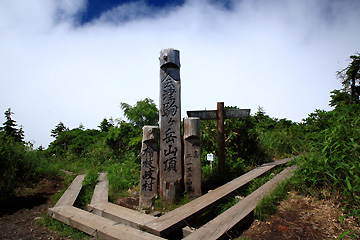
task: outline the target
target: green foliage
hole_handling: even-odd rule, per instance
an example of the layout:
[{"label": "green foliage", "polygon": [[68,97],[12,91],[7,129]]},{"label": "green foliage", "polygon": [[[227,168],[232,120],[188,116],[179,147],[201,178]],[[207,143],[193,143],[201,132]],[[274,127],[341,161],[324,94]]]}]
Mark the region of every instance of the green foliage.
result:
[{"label": "green foliage", "polygon": [[88,204],[90,204],[91,200],[94,190],[95,186],[98,181],[98,173],[97,169],[91,169],[86,172],[86,176],[82,184],[83,185],[78,197],[77,197],[76,201],[74,205],[77,207],[84,209],[85,209]]},{"label": "green foliage", "polygon": [[330,94],[331,99],[329,103],[329,104],[331,107],[335,107],[339,106],[346,105],[350,104],[350,94],[347,92],[343,90],[339,90],[335,89],[336,90],[331,91],[331,96]]},{"label": "green foliage", "polygon": [[11,118],[11,115],[15,113],[11,112],[11,108],[4,112],[6,120],[3,124],[3,127],[0,128],[0,133],[2,132],[4,135],[9,137],[13,139],[14,141],[19,142],[23,142],[24,138],[24,133],[22,128],[17,129],[16,127],[17,127],[16,121]]},{"label": "green foliage", "polygon": [[277,210],[277,206],[282,200],[286,199],[288,195],[288,191],[290,187],[289,185],[289,181],[283,181],[278,184],[274,190],[264,196],[262,200],[258,203],[254,211],[255,218],[256,218],[262,221],[264,220],[270,215],[274,214]]},{"label": "green foliage", "polygon": [[108,132],[110,128],[114,127],[114,124],[112,119],[111,118],[109,122],[105,117],[98,127],[100,128],[101,132]]},{"label": "green foliage", "polygon": [[140,164],[135,161],[136,157],[134,153],[128,152],[121,160],[116,163],[109,165],[107,169],[108,176],[109,182],[109,195],[110,199],[116,199],[116,197],[125,194],[126,191],[139,184],[140,174]]},{"label": "green foliage", "polygon": [[219,214],[220,214],[226,211],[235,205],[240,201],[242,197],[238,196],[233,197],[235,198],[229,198],[229,200],[224,203],[218,205],[216,210],[218,215]]},{"label": "green foliage", "polygon": [[68,239],[70,238],[76,240],[89,240],[94,239],[93,237],[83,232],[72,227],[53,218],[45,213],[40,220],[38,220],[37,224],[39,224],[48,228],[51,230],[59,232],[58,233],[58,237],[61,239]]},{"label": "green foliage", "polygon": [[[337,72],[338,79],[342,79],[343,90],[342,88],[341,92],[349,94],[348,95],[348,100],[343,100],[346,104],[347,102],[351,104],[354,103],[358,104],[359,103],[360,91],[360,55],[358,52],[357,55],[353,55],[349,57],[352,61],[348,66],[340,71]],[[337,94],[335,91],[335,95],[331,104],[338,104],[342,102],[343,101],[337,101],[341,99],[340,98],[339,91]],[[342,94],[343,97],[346,94]]]},{"label": "green foliage", "polygon": [[343,206],[351,212],[351,214],[360,217],[360,159],[360,104],[351,104],[338,107],[334,110],[326,114],[327,116],[329,127],[318,132],[319,135],[313,143],[309,153],[298,159],[299,170],[296,176],[298,187],[306,191],[309,189],[319,189],[317,190],[327,189],[342,202]]},{"label": "green foliage", "polygon": [[67,131],[70,129],[68,128],[64,125],[65,124],[61,122],[55,127],[56,128],[51,130],[51,135],[52,137],[57,138],[61,132],[66,131]]},{"label": "green foliage", "polygon": [[293,155],[297,155],[306,149],[306,142],[304,138],[305,134],[303,128],[298,124],[286,119],[273,119],[266,115],[262,107],[260,107],[258,111],[254,116],[256,123],[255,128],[258,135],[259,140],[259,144],[267,156],[275,159],[279,159]]},{"label": "green foliage", "polygon": [[52,154],[58,155],[62,155],[66,153],[66,152],[74,154],[80,157],[81,155],[88,146],[96,142],[98,137],[101,133],[97,130],[83,130],[79,128],[74,129],[60,132],[55,141],[51,142],[50,147],[49,145],[48,151]]},{"label": "green foliage", "polygon": [[[227,167],[227,173],[226,177],[228,181],[238,176],[247,171],[247,169],[267,161],[266,154],[259,144],[259,140],[258,135],[255,129],[256,123],[255,119],[251,115],[249,118],[241,119],[226,119],[224,124],[225,132],[225,155]],[[202,154],[201,156],[203,169],[206,170],[210,167],[204,167],[210,163],[206,159],[206,154],[213,153],[218,157],[217,132],[217,124],[215,120],[201,121],[201,136]],[[214,170],[213,178],[222,177],[217,175],[217,159],[213,164]],[[209,178],[209,174],[205,174],[204,178]],[[236,108],[235,106],[230,108]]]},{"label": "green foliage", "polygon": [[0,160],[1,164],[0,173],[0,191],[1,193],[0,202],[8,200],[6,198],[13,194],[17,188],[30,186],[45,177],[50,177],[55,174],[55,169],[51,166],[47,166],[47,161],[38,152],[34,151],[28,146],[25,145],[21,142],[16,141],[12,137],[8,136],[3,132],[0,132]]},{"label": "green foliage", "polygon": [[105,137],[105,141],[108,146],[113,150],[115,154],[119,155],[123,154],[128,151],[136,152],[140,152],[141,147],[142,133],[142,129],[137,127],[130,123],[125,122],[121,121],[118,126],[113,128],[110,128],[109,131]]},{"label": "green foliage", "polygon": [[185,193],[184,195],[178,198],[175,203],[169,204],[165,201],[159,198],[155,200],[154,204],[154,208],[153,211],[159,211],[164,213],[169,212],[177,208],[190,202],[191,201]]},{"label": "green foliage", "polygon": [[130,122],[136,126],[141,128],[145,125],[157,125],[158,123],[158,110],[153,100],[148,98],[143,99],[145,100],[141,100],[137,102],[134,106],[132,106],[126,103],[121,103],[120,105],[122,109],[124,112],[124,114]]}]

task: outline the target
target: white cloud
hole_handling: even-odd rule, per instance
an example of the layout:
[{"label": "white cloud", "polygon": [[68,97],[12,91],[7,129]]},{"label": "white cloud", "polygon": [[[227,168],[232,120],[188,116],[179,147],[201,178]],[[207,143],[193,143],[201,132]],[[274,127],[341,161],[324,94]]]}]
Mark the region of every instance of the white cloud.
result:
[{"label": "white cloud", "polygon": [[[262,105],[270,116],[298,121],[317,108],[328,109],[330,91],[341,87],[340,82],[335,76],[336,71],[348,65],[347,58],[358,50],[358,41],[360,33],[356,31],[360,18],[359,13],[360,5],[358,1],[233,1],[231,10],[204,0],[190,1],[181,6],[158,10],[149,7],[141,1],[120,6],[106,12],[89,24],[79,26],[76,19],[85,9],[87,2],[83,0],[75,1],[0,1],[0,34],[2,38],[0,49],[0,80],[2,92],[0,99],[0,111],[4,112],[10,106],[15,114],[14,119],[24,127],[26,140],[35,140],[37,145],[47,145],[51,140],[49,131],[61,121],[71,128],[76,127],[82,122],[86,128],[96,128],[104,117],[123,117],[119,107],[120,101],[132,104],[148,96],[158,102],[159,88],[159,68],[158,57],[161,49],[171,47],[180,49],[182,89],[182,112],[184,117],[187,110],[215,109],[217,101],[223,101],[228,105],[251,109],[253,114]],[[114,19],[127,19],[120,23]]]}]

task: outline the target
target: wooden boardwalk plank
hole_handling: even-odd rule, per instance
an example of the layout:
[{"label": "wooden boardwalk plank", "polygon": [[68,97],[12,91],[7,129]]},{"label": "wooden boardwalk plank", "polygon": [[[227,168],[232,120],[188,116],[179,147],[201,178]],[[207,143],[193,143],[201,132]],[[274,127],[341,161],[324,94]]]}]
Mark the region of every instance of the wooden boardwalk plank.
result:
[{"label": "wooden boardwalk plank", "polygon": [[89,205],[87,209],[93,213],[98,215],[109,219],[122,224],[136,228],[138,228],[142,226],[146,223],[156,219],[156,217],[149,215],[130,209],[115,204],[109,203],[97,203],[99,204]]},{"label": "wooden boardwalk plank", "polygon": [[224,185],[172,211],[167,213],[161,217],[157,218],[150,222],[145,224],[144,227],[147,231],[153,234],[164,237],[169,235],[174,231],[183,227],[186,225],[184,221],[186,221],[197,215],[212,206],[222,201],[225,197],[229,196],[250,181],[266,172],[275,166],[283,164],[293,159],[294,158],[288,158],[264,164],[255,169],[254,169]]},{"label": "wooden boardwalk plank", "polygon": [[93,236],[103,239],[118,239],[123,240],[142,239],[146,240],[150,239],[158,240],[163,238],[159,237],[122,224],[117,223],[113,221],[74,207],[70,206],[62,206],[58,207],[50,208],[49,212],[52,216],[54,218],[65,223],[86,233]]},{"label": "wooden boardwalk plank", "polygon": [[107,174],[105,173],[100,173],[98,182],[95,187],[90,205],[93,205],[99,203],[107,203],[108,201],[108,192],[109,182],[107,178],[106,177]]},{"label": "wooden boardwalk plank", "polygon": [[58,201],[55,206],[55,207],[64,206],[72,206],[76,200],[77,197],[82,187],[82,183],[85,177],[85,175],[78,175],[73,181],[71,184]]},{"label": "wooden boardwalk plank", "polygon": [[213,239],[218,239],[223,236],[249,214],[254,210],[257,204],[263,197],[267,193],[274,189],[280,181],[281,181],[294,175],[292,171],[296,169],[296,166],[292,166],[287,168],[280,173],[248,196],[232,207],[188,236],[184,239],[191,240],[199,240],[204,239],[208,240]]},{"label": "wooden boardwalk plank", "polygon": [[87,206],[87,210],[92,213],[100,216],[131,227],[138,228],[146,223],[155,219],[155,217],[130,209],[114,204],[108,202],[108,181],[106,178],[106,173],[99,173],[99,180],[95,187],[91,203]]}]

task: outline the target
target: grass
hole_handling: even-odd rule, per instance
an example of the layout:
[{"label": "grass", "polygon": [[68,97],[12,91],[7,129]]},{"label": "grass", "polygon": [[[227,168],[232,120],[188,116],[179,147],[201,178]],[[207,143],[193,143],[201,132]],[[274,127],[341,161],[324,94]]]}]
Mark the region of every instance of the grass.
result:
[{"label": "grass", "polygon": [[280,202],[288,197],[288,192],[290,189],[289,180],[285,180],[281,182],[280,182],[274,190],[264,196],[262,200],[258,203],[254,211],[254,216],[261,221],[264,221],[268,216],[273,214],[277,212],[277,207]]},{"label": "grass", "polygon": [[154,211],[169,212],[181,206],[186,204],[191,201],[188,197],[188,196],[184,194],[181,198],[178,199],[176,203],[170,204],[169,204],[165,201],[159,198],[155,200],[154,205]]},{"label": "grass", "polygon": [[[53,231],[57,232],[59,238],[69,238],[77,240],[84,240],[93,239],[92,237],[87,234],[72,227],[66,224],[54,219],[50,216],[49,216],[47,212],[44,212],[42,218],[38,220],[37,219],[37,224],[40,225],[44,226]],[[54,206],[70,185],[76,176],[77,175],[70,175],[63,173],[61,174],[64,179],[63,184],[63,188],[60,192],[56,193],[52,196],[52,201]],[[90,179],[92,174],[91,173],[89,178],[88,176],[88,179]],[[85,202],[85,200],[81,200],[80,202]],[[90,182],[90,180],[86,181]],[[85,199],[85,197],[81,198]],[[84,182],[86,183],[85,179]]]},{"label": "grass", "polygon": [[248,196],[249,195],[253,192],[271,179],[275,176],[280,172],[286,168],[286,166],[281,166],[281,165],[273,168],[260,176],[256,178],[255,178],[248,183],[246,184],[237,191],[237,196],[228,198],[224,203],[220,204],[217,208],[217,213],[220,214],[224,212],[228,209],[230,208],[237,203],[244,197]]},{"label": "grass", "polygon": [[44,226],[53,231],[55,231],[58,233],[58,237],[61,238],[70,238],[76,240],[84,240],[93,239],[93,237],[92,237],[87,234],[68,225],[52,218],[46,214],[48,213],[44,213],[43,217],[37,221],[37,224]]}]

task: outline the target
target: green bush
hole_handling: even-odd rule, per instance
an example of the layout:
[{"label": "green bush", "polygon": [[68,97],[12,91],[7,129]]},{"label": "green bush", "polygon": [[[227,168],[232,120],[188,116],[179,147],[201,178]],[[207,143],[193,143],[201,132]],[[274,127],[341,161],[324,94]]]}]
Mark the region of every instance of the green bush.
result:
[{"label": "green bush", "polygon": [[109,182],[109,195],[110,199],[114,199],[118,196],[120,196],[133,187],[139,185],[140,175],[140,162],[135,161],[137,156],[131,152],[125,155],[123,159],[119,160],[119,162],[109,165],[107,169]]},{"label": "green bush", "polygon": [[30,186],[45,177],[51,177],[57,171],[51,166],[46,167],[47,161],[36,151],[35,151],[29,146],[24,145],[24,143],[15,141],[11,138],[0,132],[0,161],[2,165],[0,169],[0,190],[1,194],[0,201],[5,201],[8,196],[12,195],[17,188]]},{"label": "green bush", "polygon": [[298,159],[299,169],[296,176],[299,187],[306,191],[310,189],[326,190],[330,191],[332,196],[339,198],[345,208],[348,209],[349,213],[360,218],[360,160],[360,104],[353,104],[339,107],[328,113],[328,121],[329,127],[319,132],[318,141],[314,142],[309,154],[307,154]]}]

